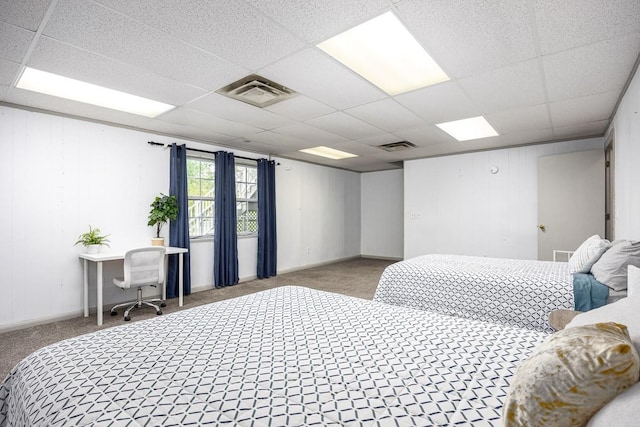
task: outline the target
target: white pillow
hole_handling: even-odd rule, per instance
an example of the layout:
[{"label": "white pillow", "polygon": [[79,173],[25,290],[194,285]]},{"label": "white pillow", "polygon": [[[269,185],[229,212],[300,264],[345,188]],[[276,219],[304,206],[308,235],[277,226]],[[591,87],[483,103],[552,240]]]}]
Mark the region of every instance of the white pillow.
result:
[{"label": "white pillow", "polygon": [[591,272],[596,280],[617,291],[627,289],[627,265],[633,265],[640,266],[640,241],[635,242],[629,241],[618,241],[600,257],[600,258],[591,268]]},{"label": "white pillow", "polygon": [[589,325],[599,323],[613,322],[626,325],[630,338],[636,349],[640,354],[640,296],[630,296],[612,303],[578,315],[571,320],[566,326],[566,328]]},{"label": "white pillow", "polygon": [[598,235],[593,235],[584,241],[577,249],[568,261],[570,273],[589,273],[594,264],[610,246],[610,241],[603,239]]},{"label": "white pillow", "polygon": [[617,396],[597,412],[588,422],[587,427],[633,427],[638,426],[638,409],[640,406],[640,383],[637,383]]},{"label": "white pillow", "polygon": [[629,264],[628,269],[628,297],[638,297],[640,294],[640,268]]}]

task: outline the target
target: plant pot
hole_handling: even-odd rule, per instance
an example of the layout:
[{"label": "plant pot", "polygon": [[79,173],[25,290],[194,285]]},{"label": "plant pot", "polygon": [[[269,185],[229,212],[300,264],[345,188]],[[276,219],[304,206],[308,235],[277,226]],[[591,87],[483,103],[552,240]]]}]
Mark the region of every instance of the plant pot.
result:
[{"label": "plant pot", "polygon": [[164,238],[152,238],[152,246],[164,246]]},{"label": "plant pot", "polygon": [[86,246],[87,252],[89,254],[96,254],[100,252],[101,245],[95,244],[94,245],[90,245]]}]

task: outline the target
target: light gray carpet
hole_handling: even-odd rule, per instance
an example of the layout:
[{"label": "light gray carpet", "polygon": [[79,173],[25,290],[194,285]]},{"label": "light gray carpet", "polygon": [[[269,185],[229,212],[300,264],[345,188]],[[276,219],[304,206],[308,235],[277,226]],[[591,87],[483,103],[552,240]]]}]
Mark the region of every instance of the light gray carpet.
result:
[{"label": "light gray carpet", "polygon": [[[304,286],[325,291],[340,293],[365,299],[372,299],[379,279],[384,269],[394,261],[361,258],[279,275],[268,279],[248,281],[234,286],[194,293],[184,298],[184,307],[178,308],[176,298],[167,301],[167,307],[163,309],[163,313],[168,314],[183,309],[236,297],[264,290],[286,285]],[[46,345],[65,339],[102,329],[128,323],[124,322],[120,311],[118,316],[110,316],[108,310],[104,314],[104,326],[97,327],[95,314],[87,318],[82,317],[36,326],[21,330],[0,334],[0,380],[4,379],[10,370],[21,360],[32,352]],[[131,311],[131,322],[154,317],[155,313],[152,308]]]}]

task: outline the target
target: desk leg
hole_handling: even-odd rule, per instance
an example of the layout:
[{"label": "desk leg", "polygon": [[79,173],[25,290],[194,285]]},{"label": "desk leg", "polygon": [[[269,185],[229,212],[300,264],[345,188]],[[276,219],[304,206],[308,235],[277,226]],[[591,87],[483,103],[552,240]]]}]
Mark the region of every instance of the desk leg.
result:
[{"label": "desk leg", "polygon": [[97,325],[100,326],[103,324],[103,262],[98,260],[97,265],[97,309]]},{"label": "desk leg", "polygon": [[164,269],[165,273],[164,278],[164,282],[162,288],[162,301],[166,303],[167,296],[167,292],[168,272],[168,255],[165,255],[164,262]]},{"label": "desk leg", "polygon": [[178,265],[179,273],[179,307],[183,306],[183,253],[180,253],[179,256],[179,267]]},{"label": "desk leg", "polygon": [[89,310],[88,287],[88,260],[84,259],[83,262],[84,266],[84,270],[83,293],[83,301],[84,313],[84,317],[88,317],[89,315]]}]

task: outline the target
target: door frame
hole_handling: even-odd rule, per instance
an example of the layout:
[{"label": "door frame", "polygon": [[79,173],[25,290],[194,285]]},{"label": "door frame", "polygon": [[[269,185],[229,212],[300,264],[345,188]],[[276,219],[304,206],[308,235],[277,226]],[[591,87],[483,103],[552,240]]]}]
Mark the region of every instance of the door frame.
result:
[{"label": "door frame", "polygon": [[605,238],[611,241],[615,240],[615,130],[612,130],[605,144],[604,153],[605,151],[605,234]]}]

